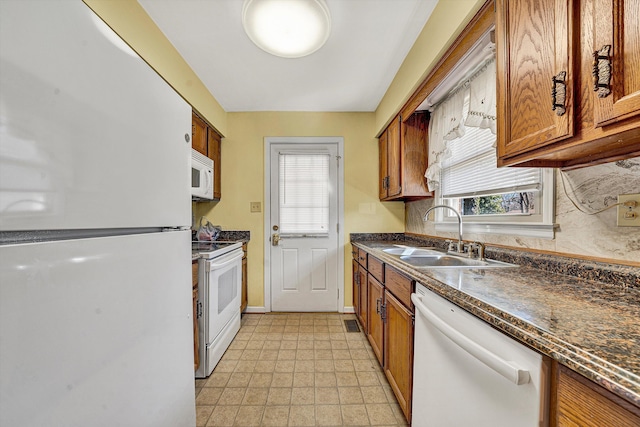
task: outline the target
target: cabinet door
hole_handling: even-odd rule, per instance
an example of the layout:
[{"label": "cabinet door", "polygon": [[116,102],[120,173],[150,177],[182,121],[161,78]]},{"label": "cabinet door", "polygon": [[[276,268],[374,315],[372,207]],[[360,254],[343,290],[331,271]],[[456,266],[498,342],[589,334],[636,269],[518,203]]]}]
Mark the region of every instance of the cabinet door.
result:
[{"label": "cabinet door", "polygon": [[221,138],[211,127],[207,127],[208,134],[207,138],[208,152],[208,157],[212,159],[214,164],[214,185],[213,198],[219,200],[221,197]]},{"label": "cabinet door", "polygon": [[[505,158],[535,149],[572,136],[574,132],[574,111],[573,102],[575,82],[572,67],[574,60],[572,43],[573,39],[572,0],[524,0],[518,1],[496,0],[497,96],[498,122],[497,142],[498,158]],[[554,84],[553,79],[559,80]]]},{"label": "cabinet door", "polygon": [[352,281],[352,296],[354,311],[357,317],[359,317],[360,299],[360,276],[359,265],[354,258],[352,261],[352,276],[353,274]]},{"label": "cabinet door", "polygon": [[413,376],[413,314],[390,293],[385,290],[385,317],[386,315],[384,334],[384,372],[403,412],[408,421],[411,421],[412,382]]},{"label": "cabinet door", "polygon": [[207,140],[207,126],[205,122],[196,115],[192,113],[192,148],[206,156],[208,155]]},{"label": "cabinet door", "polygon": [[557,380],[557,398],[556,419],[551,420],[552,425],[560,427],[636,427],[640,425],[640,409],[623,401],[597,385],[564,367],[561,366]]},{"label": "cabinet door", "polygon": [[[640,0],[595,0],[594,7],[594,65],[593,72],[595,97],[594,104],[594,120],[597,127],[640,115]],[[595,83],[599,83],[601,87],[597,87]]]},{"label": "cabinet door", "polygon": [[379,137],[379,199],[382,200],[387,197],[387,182],[388,172],[387,163],[388,141],[388,133],[386,129]]},{"label": "cabinet door", "polygon": [[384,287],[369,273],[367,282],[368,292],[368,328],[367,337],[377,358],[381,365],[383,364],[383,321],[381,313],[384,302]]},{"label": "cabinet door", "polygon": [[359,267],[360,299],[358,316],[365,333],[368,331],[368,300],[367,271],[361,264]]},{"label": "cabinet door", "polygon": [[402,166],[401,157],[401,141],[400,128],[401,119],[398,115],[387,129],[387,185],[386,192],[388,198],[400,195],[402,190],[402,179],[401,170]]}]

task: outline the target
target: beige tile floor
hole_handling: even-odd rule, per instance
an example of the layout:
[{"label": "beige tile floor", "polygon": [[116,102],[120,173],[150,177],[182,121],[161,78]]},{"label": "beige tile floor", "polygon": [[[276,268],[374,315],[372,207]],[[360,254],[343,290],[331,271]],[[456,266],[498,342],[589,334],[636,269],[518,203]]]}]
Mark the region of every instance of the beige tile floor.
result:
[{"label": "beige tile floor", "polygon": [[210,377],[196,381],[196,400],[197,426],[407,426],[406,421],[364,334],[346,332],[343,319],[353,319],[354,315],[303,313],[299,314],[248,314],[243,316],[241,329]]}]

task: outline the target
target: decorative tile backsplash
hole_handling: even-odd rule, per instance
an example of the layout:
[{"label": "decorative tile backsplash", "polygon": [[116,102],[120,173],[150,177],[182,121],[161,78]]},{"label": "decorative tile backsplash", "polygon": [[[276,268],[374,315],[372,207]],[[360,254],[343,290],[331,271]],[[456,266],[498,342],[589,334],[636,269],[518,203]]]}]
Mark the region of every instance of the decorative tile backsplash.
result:
[{"label": "decorative tile backsplash", "polygon": [[[640,157],[630,159],[564,172],[556,170],[555,222],[558,226],[553,240],[547,239],[516,236],[464,233],[465,240],[476,240],[515,247],[554,251],[569,254],[591,256],[630,261],[640,261],[640,227],[616,227],[616,207],[592,216],[582,212],[575,207],[567,195],[585,212],[594,212],[617,203],[617,194],[640,193]],[[406,232],[447,237],[454,237],[452,233],[435,232],[434,222],[423,222],[422,218],[425,211],[435,203],[431,199],[406,203]]]}]

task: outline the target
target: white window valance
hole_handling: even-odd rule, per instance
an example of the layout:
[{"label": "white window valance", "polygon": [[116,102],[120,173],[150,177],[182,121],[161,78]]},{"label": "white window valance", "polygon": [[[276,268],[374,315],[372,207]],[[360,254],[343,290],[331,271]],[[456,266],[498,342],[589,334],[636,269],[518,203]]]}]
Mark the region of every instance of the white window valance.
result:
[{"label": "white window valance", "polygon": [[440,187],[440,178],[442,167],[442,163],[450,154],[447,143],[464,136],[467,128],[489,128],[494,135],[496,131],[496,82],[495,59],[492,57],[479,66],[478,70],[468,79],[462,82],[442,101],[435,105],[431,115],[429,130],[429,164],[425,174],[429,190],[433,191]]},{"label": "white window valance", "polygon": [[486,65],[484,71],[478,74],[474,79],[469,81],[469,107],[464,125],[470,127],[476,127],[482,129],[490,129],[493,134],[496,135],[496,70],[495,61],[491,60]]}]

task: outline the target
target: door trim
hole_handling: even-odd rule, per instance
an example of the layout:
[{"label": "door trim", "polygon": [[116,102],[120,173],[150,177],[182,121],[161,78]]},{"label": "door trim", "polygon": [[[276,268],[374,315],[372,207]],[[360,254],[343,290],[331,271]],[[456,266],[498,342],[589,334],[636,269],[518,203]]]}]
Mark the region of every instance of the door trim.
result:
[{"label": "door trim", "polygon": [[338,301],[337,305],[339,313],[345,313],[344,300],[345,287],[344,278],[344,235],[345,231],[344,220],[344,137],[264,137],[264,160],[265,164],[264,181],[263,237],[264,245],[264,271],[263,275],[264,283],[264,312],[271,312],[271,285],[270,250],[271,222],[270,213],[271,189],[270,185],[271,167],[270,155],[272,144],[317,144],[330,143],[337,144],[337,151],[339,157],[337,199],[338,204],[337,209],[339,229],[337,238],[338,246],[338,281],[337,285],[338,295]]}]

